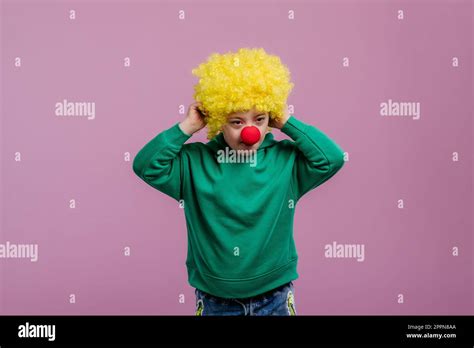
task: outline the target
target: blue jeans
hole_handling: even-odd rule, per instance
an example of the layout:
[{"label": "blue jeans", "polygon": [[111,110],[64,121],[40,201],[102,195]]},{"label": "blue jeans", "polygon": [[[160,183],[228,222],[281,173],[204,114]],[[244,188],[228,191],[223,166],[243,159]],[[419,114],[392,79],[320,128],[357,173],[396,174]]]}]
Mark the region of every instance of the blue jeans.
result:
[{"label": "blue jeans", "polygon": [[289,282],[272,290],[253,297],[233,299],[217,297],[195,288],[196,300],[196,311],[195,315],[202,316],[219,316],[230,315],[237,316],[241,315],[260,316],[265,316],[272,315],[283,316],[296,315],[294,296],[294,286],[293,282]]}]

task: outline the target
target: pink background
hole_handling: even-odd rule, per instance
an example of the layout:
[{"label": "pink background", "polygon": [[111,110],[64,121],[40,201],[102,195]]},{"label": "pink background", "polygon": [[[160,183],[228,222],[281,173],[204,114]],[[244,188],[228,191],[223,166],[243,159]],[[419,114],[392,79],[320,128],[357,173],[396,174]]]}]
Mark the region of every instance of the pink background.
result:
[{"label": "pink background", "polygon": [[[153,137],[184,118],[197,80],[190,71],[214,52],[224,53],[243,47],[263,47],[268,53],[278,55],[290,69],[295,87],[289,99],[296,117],[321,129],[347,151],[349,159],[339,174],[302,198],[295,213],[294,235],[299,256],[299,278],[294,282],[296,307],[299,315],[382,314],[473,314],[472,164],[472,1],[225,1],[85,1],[2,1],[1,220],[0,243],[39,244],[39,261],[0,258],[0,314],[194,314],[194,289],[188,284],[185,265],[187,236],[183,210],[170,198],[142,182],[132,171],[133,156]],[[63,100],[96,102],[96,119],[54,116],[55,104]],[[365,261],[325,258],[324,246],[333,242],[365,245]],[[421,103],[421,118],[380,116],[379,104],[388,100]],[[187,141],[205,141],[205,129]],[[287,139],[278,129],[273,130],[277,140]],[[123,67],[124,57],[131,57],[131,67]],[[397,20],[398,9],[404,10],[405,20]],[[131,246],[131,256],[123,256],[123,248]],[[288,10],[295,10],[295,20],[288,20]],[[22,67],[14,67],[15,57],[21,57]],[[452,57],[459,58],[459,68],[452,67]],[[76,209],[69,209],[69,199],[76,199]],[[76,294],[76,304],[69,304],[69,294]],[[70,9],[76,10],[76,20],[69,20]],[[404,199],[405,209],[398,209],[397,200]],[[452,152],[459,152],[459,162],[452,161]],[[459,257],[452,256],[452,247],[459,247]],[[179,10],[185,10],[185,20],[178,20]],[[342,66],[344,56],[350,59],[350,67]],[[21,162],[15,161],[15,152],[21,152]],[[398,303],[398,294],[403,294],[405,303]]]}]

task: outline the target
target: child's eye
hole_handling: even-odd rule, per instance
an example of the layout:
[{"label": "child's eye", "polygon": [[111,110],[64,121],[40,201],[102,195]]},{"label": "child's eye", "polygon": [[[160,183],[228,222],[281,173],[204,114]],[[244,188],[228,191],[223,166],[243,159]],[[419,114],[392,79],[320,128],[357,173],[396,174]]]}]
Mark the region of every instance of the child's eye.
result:
[{"label": "child's eye", "polygon": [[230,123],[235,124],[240,123],[240,121],[233,121]]}]

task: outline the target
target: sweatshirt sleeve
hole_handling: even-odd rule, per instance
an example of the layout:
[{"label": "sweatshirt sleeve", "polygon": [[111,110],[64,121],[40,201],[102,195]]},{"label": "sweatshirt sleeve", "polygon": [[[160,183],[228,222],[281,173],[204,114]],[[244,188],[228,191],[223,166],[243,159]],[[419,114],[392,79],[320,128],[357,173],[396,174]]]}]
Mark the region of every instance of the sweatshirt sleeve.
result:
[{"label": "sweatshirt sleeve", "polygon": [[292,187],[294,188],[297,200],[303,196],[304,194],[322,184],[338,172],[344,164],[344,153],[340,146],[331,139],[320,130],[311,125],[305,123],[291,115],[280,131],[286,134],[294,140],[297,153],[292,173]]},{"label": "sweatshirt sleeve", "polygon": [[191,136],[180,129],[179,122],[169,128],[163,131],[145,145],[136,155],[133,162],[133,172],[148,184],[178,201],[181,197],[182,163],[181,165],[182,149],[184,144]]}]

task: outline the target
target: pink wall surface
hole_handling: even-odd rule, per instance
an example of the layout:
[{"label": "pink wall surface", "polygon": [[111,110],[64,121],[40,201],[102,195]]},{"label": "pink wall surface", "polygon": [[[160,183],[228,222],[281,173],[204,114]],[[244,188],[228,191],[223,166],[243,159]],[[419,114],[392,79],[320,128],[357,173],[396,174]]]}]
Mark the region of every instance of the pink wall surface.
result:
[{"label": "pink wall surface", "polygon": [[[472,1],[3,1],[1,11],[1,218],[0,245],[37,245],[37,259],[0,257],[0,314],[121,314],[194,315],[195,291],[188,283],[185,264],[187,241],[184,212],[174,200],[142,182],[131,169],[134,156],[151,138],[184,118],[197,80],[190,71],[214,52],[223,53],[243,47],[260,47],[277,56],[289,67],[295,87],[288,100],[296,117],[324,131],[346,151],[346,164],[339,174],[302,198],[295,213],[294,233],[299,259],[294,298],[299,315],[419,314],[424,315],[473,314],[472,95]],[[55,105],[64,101],[95,104],[93,117],[57,117]],[[364,259],[325,257],[325,246],[335,243],[363,245]],[[417,105],[418,114],[384,116],[380,104],[393,102]],[[207,142],[204,129],[189,140]],[[288,139],[277,129],[273,130],[276,140]]]}]

